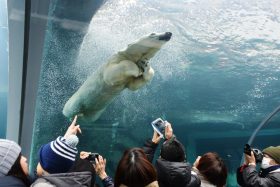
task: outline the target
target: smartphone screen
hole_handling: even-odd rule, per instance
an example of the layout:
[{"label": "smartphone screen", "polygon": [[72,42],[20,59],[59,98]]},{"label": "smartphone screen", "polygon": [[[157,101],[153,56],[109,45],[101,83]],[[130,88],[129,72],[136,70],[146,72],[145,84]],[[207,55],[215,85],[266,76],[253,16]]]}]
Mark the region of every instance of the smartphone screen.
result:
[{"label": "smartphone screen", "polygon": [[159,121],[159,122],[155,124],[155,125],[161,133],[164,133],[165,129],[165,125],[163,121]]},{"label": "smartphone screen", "polygon": [[165,122],[160,118],[157,119],[152,122],[152,125],[156,132],[162,137],[164,136],[165,132]]}]

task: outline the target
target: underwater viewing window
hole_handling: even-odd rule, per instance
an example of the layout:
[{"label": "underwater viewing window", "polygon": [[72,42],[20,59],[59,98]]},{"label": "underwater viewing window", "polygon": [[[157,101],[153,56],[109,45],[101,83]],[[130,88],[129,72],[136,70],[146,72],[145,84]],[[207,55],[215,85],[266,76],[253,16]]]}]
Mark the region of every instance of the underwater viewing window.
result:
[{"label": "underwater viewing window", "polygon": [[5,138],[6,136],[7,115],[7,106],[8,86],[8,52],[9,54],[8,47],[8,29],[7,8],[7,1],[5,0],[0,0],[0,138]]},{"label": "underwater viewing window", "polygon": [[[113,177],[119,160],[125,149],[133,147],[141,147],[146,139],[152,137],[153,133],[151,122],[159,117],[170,122],[176,136],[186,146],[187,160],[193,163],[198,156],[210,151],[217,152],[225,161],[229,172],[227,187],[237,187],[235,172],[242,158],[243,147],[262,120],[280,104],[280,69],[279,65],[280,41],[278,32],[280,28],[280,3],[276,0],[269,3],[264,0],[248,1],[228,0],[215,1],[199,0],[140,0],[105,0],[71,1],[67,0],[45,1],[33,0],[26,11],[30,13],[30,24],[28,28],[27,63],[22,65],[27,75],[23,81],[22,122],[21,143],[30,153],[31,168],[34,168],[38,160],[37,155],[39,148],[44,144],[63,134],[75,114],[79,115],[78,122],[82,130],[79,140],[78,151],[97,152],[106,158],[108,174]],[[128,84],[118,87],[113,84],[107,84],[108,80],[120,82],[124,79],[111,73],[104,64],[113,63],[120,59],[127,60],[128,56],[130,61],[136,60],[137,73],[143,74],[148,65],[154,70],[142,85]],[[253,143],[253,147],[264,148],[270,145],[278,145],[280,132],[280,118],[277,114],[270,122],[259,131]],[[145,48],[138,48],[136,44],[145,43]],[[155,48],[153,52],[147,51],[147,46]],[[135,51],[141,51],[141,55],[136,55]],[[99,72],[108,72],[107,76]],[[132,46],[129,50],[125,50],[128,46]]]}]

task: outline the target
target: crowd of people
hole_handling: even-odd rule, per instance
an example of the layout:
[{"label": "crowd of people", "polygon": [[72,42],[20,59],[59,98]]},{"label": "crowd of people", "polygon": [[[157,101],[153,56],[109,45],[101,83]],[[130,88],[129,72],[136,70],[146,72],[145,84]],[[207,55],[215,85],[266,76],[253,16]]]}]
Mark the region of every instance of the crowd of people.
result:
[{"label": "crowd of people", "polygon": [[[195,162],[191,165],[188,161],[184,145],[177,139],[173,132],[172,126],[169,122],[165,122],[164,142],[161,144],[159,157],[155,159],[155,153],[161,141],[162,137],[155,130],[151,139],[145,141],[142,148],[130,148],[124,152],[119,162],[113,179],[106,172],[106,159],[99,155],[95,155],[89,159],[92,155],[91,153],[82,151],[77,157],[78,151],[76,147],[79,141],[77,134],[81,132],[80,126],[76,124],[77,115],[64,135],[44,145],[42,145],[38,152],[38,163],[36,169],[35,176],[29,175],[27,160],[21,153],[21,148],[16,142],[5,139],[0,139],[0,187],[25,187],[29,186],[34,187],[92,187],[97,186],[96,181],[97,175],[101,180],[104,187],[225,187],[227,179],[227,169],[225,163],[217,153],[212,152],[208,152],[201,156],[198,156]],[[253,151],[249,154],[245,154],[245,160],[243,165],[237,169],[237,181],[240,186],[245,187],[280,187],[280,146],[275,147],[271,146],[262,151],[263,155],[259,171]]]}]

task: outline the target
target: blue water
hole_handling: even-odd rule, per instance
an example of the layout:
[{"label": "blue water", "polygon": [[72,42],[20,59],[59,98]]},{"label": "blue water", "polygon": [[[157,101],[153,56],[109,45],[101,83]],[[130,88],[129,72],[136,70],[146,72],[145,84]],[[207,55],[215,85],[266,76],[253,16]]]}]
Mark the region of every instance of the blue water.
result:
[{"label": "blue water", "polygon": [[[90,74],[94,72],[99,65],[105,62],[114,53],[122,49],[131,42],[151,32],[162,32],[169,31],[173,33],[173,38],[150,62],[155,71],[155,77],[147,86],[135,92],[126,90],[110,105],[100,119],[91,124],[80,124],[84,133],[80,137],[79,149],[98,152],[107,158],[109,174],[113,174],[122,152],[129,147],[142,145],[145,139],[152,136],[152,129],[149,122],[158,117],[163,117],[172,123],[176,136],[186,145],[189,162],[193,162],[197,156],[209,151],[217,151],[225,160],[230,172],[227,186],[236,186],[234,172],[240,163],[243,145],[248,141],[250,135],[260,122],[275,108],[280,104],[280,68],[279,64],[280,46],[279,32],[280,28],[280,2],[276,0],[268,2],[264,0],[250,1],[226,0],[216,1],[196,0],[172,0],[162,1],[135,0],[127,1],[115,0],[92,6],[97,10],[91,19],[86,20],[77,18],[82,24],[89,24],[88,29],[77,29],[74,22],[72,27],[50,20],[48,24],[36,110],[33,156],[36,159],[36,152],[41,144],[54,138],[58,135],[63,133],[69,123],[62,114],[64,104]],[[253,144],[261,149],[269,145],[276,145],[279,140],[279,126],[280,118],[276,117],[257,136]],[[64,1],[58,1],[52,3],[49,16],[62,16]]]},{"label": "blue water", "polygon": [[4,138],[6,137],[6,133],[7,117],[7,93],[4,93],[0,92],[0,138]]},{"label": "blue water", "polygon": [[0,0],[0,138],[5,138],[6,133],[7,117],[7,102],[8,82],[8,29],[7,8],[7,1],[3,0]]}]

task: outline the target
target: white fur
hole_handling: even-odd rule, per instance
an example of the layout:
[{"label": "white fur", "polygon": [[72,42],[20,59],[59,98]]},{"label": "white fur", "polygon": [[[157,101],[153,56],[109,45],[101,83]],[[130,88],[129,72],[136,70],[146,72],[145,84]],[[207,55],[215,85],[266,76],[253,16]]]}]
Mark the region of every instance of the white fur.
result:
[{"label": "white fur", "polygon": [[93,74],[87,78],[87,79],[74,95],[66,103],[63,110],[63,114],[67,117],[72,118],[76,115],[80,116],[79,119],[92,122],[98,119],[106,108],[120,92],[126,88],[132,90],[136,90],[140,88],[150,81],[154,75],[154,71],[150,65],[151,64],[144,65],[139,68],[139,63],[137,66],[137,62],[142,61],[146,62],[151,59],[166,41],[160,40],[159,39],[160,34],[156,34],[152,34],[144,37],[128,46],[125,50],[121,51],[114,55]]}]

